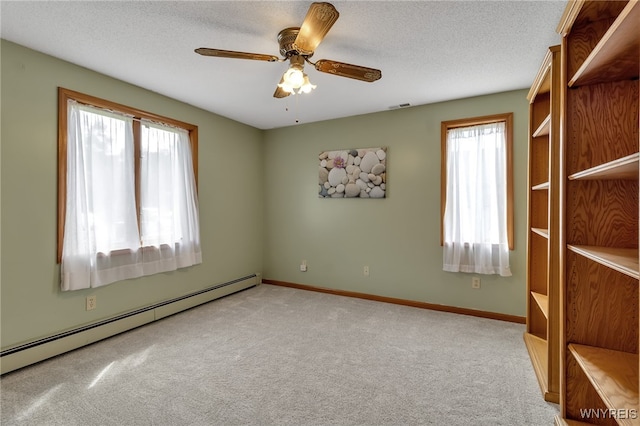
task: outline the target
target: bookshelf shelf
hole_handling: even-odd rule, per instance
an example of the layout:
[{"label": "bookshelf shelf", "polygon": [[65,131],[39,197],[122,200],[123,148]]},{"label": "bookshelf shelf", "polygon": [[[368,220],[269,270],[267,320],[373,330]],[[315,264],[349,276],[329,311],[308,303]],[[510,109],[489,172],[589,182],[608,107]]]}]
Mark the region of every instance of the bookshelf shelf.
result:
[{"label": "bookshelf shelf", "polygon": [[638,27],[640,20],[640,2],[630,1],[598,43],[593,49],[582,65],[568,83],[568,87],[574,87],[598,83],[633,79],[638,77],[640,43],[638,39]]},{"label": "bookshelf shelf", "polygon": [[538,128],[534,131],[532,136],[535,138],[537,137],[544,136],[548,136],[550,131],[550,129],[551,115],[549,114],[543,121]]},{"label": "bookshelf shelf", "polygon": [[611,161],[607,163],[578,172],[568,176],[568,180],[638,180],[639,174],[639,164],[640,153],[635,153],[625,157]]},{"label": "bookshelf shelf", "polygon": [[546,318],[550,317],[549,316],[549,309],[548,296],[540,293],[532,292],[532,296],[543,313]]},{"label": "bookshelf shelf", "polygon": [[[639,364],[638,355],[624,352],[576,344],[570,344],[568,349],[608,409],[613,410],[623,410],[623,414],[634,410],[638,413],[639,402],[638,391],[638,368]],[[631,425],[633,419],[620,418],[618,423]]]},{"label": "bookshelf shelf", "polygon": [[640,279],[639,266],[639,256],[638,249],[633,249],[590,246],[584,246],[568,245],[568,249],[583,256],[603,265],[636,279]]}]

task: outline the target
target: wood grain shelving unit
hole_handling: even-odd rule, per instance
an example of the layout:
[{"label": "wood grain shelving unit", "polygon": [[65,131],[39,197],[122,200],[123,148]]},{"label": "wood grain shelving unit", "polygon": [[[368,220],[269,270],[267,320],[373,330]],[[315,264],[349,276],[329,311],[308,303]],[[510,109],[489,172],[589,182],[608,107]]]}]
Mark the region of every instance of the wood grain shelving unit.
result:
[{"label": "wood grain shelving unit", "polygon": [[548,239],[549,237],[549,233],[548,229],[537,228],[533,228],[532,226],[531,231],[532,232],[544,238]]},{"label": "wood grain shelving unit", "polygon": [[639,273],[638,268],[639,264],[638,253],[638,249],[619,248],[613,247],[587,246],[581,246],[567,245],[568,249],[602,265],[606,266],[621,273],[625,274],[637,280],[639,279]]},{"label": "wood grain shelving unit", "polygon": [[527,263],[527,327],[524,338],[544,399],[551,402],[559,402],[560,381],[559,334],[559,272],[557,259],[559,227],[559,212],[560,112],[560,45],[549,48],[528,95],[529,105],[529,167]]},{"label": "wood grain shelving unit", "polygon": [[555,426],[582,426],[586,425],[588,426],[591,424],[573,420],[564,419],[560,417],[556,417],[555,420]]},{"label": "wood grain shelving unit", "polygon": [[547,318],[549,317],[549,302],[548,297],[547,295],[534,292],[531,292],[531,295],[536,302],[538,306],[538,307],[542,312],[546,319]]},{"label": "wood grain shelving unit", "polygon": [[555,420],[556,425],[600,424],[605,425],[640,425],[639,380],[639,251],[639,136],[640,5],[638,1],[601,1],[579,0],[569,2],[557,31],[562,35],[563,85],[563,162],[561,178],[563,195],[561,241],[560,321],[562,374],[560,399],[561,413]]},{"label": "wood grain shelving unit", "polygon": [[625,352],[574,344],[570,344],[568,348],[571,354],[585,373],[594,388],[607,407],[633,407],[637,405],[638,399],[638,355]]},{"label": "wood grain shelving unit", "polygon": [[638,180],[639,174],[639,153],[635,153],[628,156],[611,161],[573,174],[568,176],[568,180]]}]

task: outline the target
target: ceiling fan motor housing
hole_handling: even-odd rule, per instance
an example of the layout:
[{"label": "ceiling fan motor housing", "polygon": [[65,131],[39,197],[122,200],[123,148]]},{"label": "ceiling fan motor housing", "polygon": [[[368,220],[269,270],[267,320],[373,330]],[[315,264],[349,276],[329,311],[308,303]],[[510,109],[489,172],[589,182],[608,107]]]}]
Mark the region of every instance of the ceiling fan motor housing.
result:
[{"label": "ceiling fan motor housing", "polygon": [[[279,44],[279,52],[283,57],[288,58],[293,55],[298,55],[300,54],[297,50],[294,44],[299,32],[300,28],[298,27],[290,27],[286,28],[279,32],[277,39]],[[304,55],[307,57],[311,57],[313,54],[308,55]]]}]

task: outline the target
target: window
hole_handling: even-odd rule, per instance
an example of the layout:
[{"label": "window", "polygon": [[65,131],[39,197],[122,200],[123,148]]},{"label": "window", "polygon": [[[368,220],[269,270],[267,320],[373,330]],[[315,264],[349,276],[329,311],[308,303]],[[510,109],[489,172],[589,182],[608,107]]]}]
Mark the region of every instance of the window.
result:
[{"label": "window", "polygon": [[442,122],[441,131],[441,242],[443,246],[443,270],[454,272],[466,272],[510,276],[509,250],[513,248],[513,191],[512,168],[512,129],[513,113]]},{"label": "window", "polygon": [[173,270],[201,263],[196,177],[197,173],[197,127],[68,90],[59,88],[58,258],[61,265],[61,289],[70,290],[102,286],[116,281]]}]

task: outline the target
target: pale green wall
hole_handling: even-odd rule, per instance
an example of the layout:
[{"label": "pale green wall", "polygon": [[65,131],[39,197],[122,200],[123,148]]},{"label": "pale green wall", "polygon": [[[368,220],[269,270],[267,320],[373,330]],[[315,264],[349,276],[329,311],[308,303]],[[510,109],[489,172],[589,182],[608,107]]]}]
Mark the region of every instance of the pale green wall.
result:
[{"label": "pale green wall", "polygon": [[[262,131],[27,49],[3,40],[1,46],[1,318],[1,335],[3,348],[201,289],[219,283],[260,272],[262,268],[262,193],[257,187],[262,178]],[[98,289],[63,293],[59,289],[59,270],[56,259],[57,86],[67,88],[194,124],[199,126],[199,192],[203,264],[179,271],[113,284]],[[85,296],[97,294],[97,310],[85,311]]]},{"label": "pale green wall", "polygon": [[[525,312],[525,268],[527,103],[525,90],[279,129],[261,131],[2,40],[1,51],[1,281],[0,304],[2,349],[246,275],[262,271],[264,278],[523,316]],[[59,270],[56,259],[57,86],[63,87],[199,125],[199,189],[203,264],[180,271],[118,283],[89,291],[59,292]],[[440,121],[510,111],[515,113],[515,204],[516,248],[511,255],[513,278],[483,277],[481,290],[470,289],[471,275],[442,272],[439,239]],[[388,198],[383,200],[317,199],[317,154],[333,148],[388,146]],[[84,311],[85,296],[96,293],[98,309]],[[299,272],[300,260],[308,260],[309,272]],[[371,277],[363,278],[362,266],[370,265]]]},{"label": "pale green wall", "polygon": [[[525,315],[526,186],[528,105],[525,90],[511,92],[272,130],[265,135],[265,220],[264,279],[270,279],[521,316]],[[439,243],[440,187],[440,122],[505,112],[514,112],[515,228],[515,250],[510,253],[512,277],[482,276],[481,290],[471,289],[471,274],[442,272],[442,250]],[[318,155],[321,151],[345,148],[387,147],[387,199],[319,199],[317,195],[318,181]],[[299,265],[304,258],[308,263],[308,272],[300,272]],[[363,265],[370,265],[370,277],[363,277]]]}]

